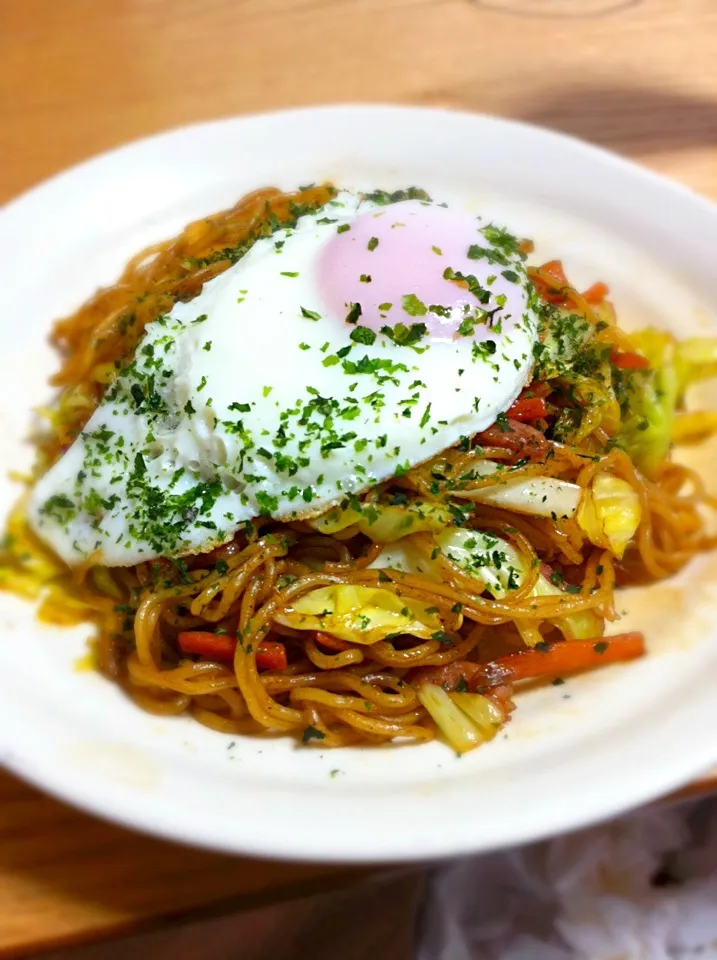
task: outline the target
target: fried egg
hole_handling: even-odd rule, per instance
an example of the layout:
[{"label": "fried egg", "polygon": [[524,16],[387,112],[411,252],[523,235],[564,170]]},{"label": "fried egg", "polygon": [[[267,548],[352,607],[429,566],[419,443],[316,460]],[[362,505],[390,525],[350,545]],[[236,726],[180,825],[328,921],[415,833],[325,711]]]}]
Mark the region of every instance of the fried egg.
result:
[{"label": "fried egg", "polygon": [[529,378],[537,327],[536,301],[517,240],[506,230],[467,213],[429,200],[420,190],[390,195],[340,192],[327,205],[257,241],[235,265],[203,287],[202,294],[149,324],[133,359],[120,372],[80,436],[34,487],[29,514],[34,529],[69,565],[87,561],[114,566],[205,551],[232,538],[239,529],[261,515],[286,520],[315,516],[339,501],[397,475],[491,425],[512,404]]}]

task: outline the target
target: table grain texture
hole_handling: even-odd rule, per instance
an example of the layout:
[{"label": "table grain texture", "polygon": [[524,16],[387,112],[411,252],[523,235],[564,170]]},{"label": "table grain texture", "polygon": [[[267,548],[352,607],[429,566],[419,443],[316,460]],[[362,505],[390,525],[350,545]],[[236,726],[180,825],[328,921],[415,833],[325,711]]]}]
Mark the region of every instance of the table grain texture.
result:
[{"label": "table grain texture", "polygon": [[[389,102],[436,105],[500,114],[558,128],[620,152],[717,200],[717,4],[712,0],[635,0],[613,14],[596,17],[532,17],[490,10],[478,0],[62,0],[0,0],[0,204],[67,166],[138,137],[183,124],[242,113],[323,102]],[[75,811],[0,773],[0,958],[30,955],[43,948],[105,937],[177,918],[249,906],[356,880],[361,872],[243,860],[193,850],[141,837]],[[574,10],[579,0],[564,0]]]}]

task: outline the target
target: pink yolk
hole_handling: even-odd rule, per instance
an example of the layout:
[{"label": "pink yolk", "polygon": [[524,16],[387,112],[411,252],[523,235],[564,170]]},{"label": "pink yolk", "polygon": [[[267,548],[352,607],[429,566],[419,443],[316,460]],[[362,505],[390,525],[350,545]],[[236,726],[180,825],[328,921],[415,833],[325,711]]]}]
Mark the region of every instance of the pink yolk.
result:
[{"label": "pink yolk", "polygon": [[[504,330],[522,317],[525,307],[524,294],[520,284],[503,276],[504,265],[492,263],[486,258],[471,259],[467,256],[470,246],[491,247],[480,231],[481,223],[475,217],[417,200],[408,200],[380,208],[372,208],[351,221],[350,229],[339,232],[323,247],[318,268],[318,278],[323,298],[332,316],[346,317],[352,304],[361,305],[360,324],[378,332],[384,325],[426,323],[429,341],[450,341],[455,337],[468,309],[496,310],[496,297],[505,296],[504,308],[497,310]],[[491,295],[489,303],[483,304],[464,287],[444,277],[446,268],[475,278]],[[474,336],[480,340],[494,335],[487,324],[476,326]],[[437,314],[429,309],[437,304],[444,309]],[[428,308],[428,314],[422,315],[422,305]]]}]

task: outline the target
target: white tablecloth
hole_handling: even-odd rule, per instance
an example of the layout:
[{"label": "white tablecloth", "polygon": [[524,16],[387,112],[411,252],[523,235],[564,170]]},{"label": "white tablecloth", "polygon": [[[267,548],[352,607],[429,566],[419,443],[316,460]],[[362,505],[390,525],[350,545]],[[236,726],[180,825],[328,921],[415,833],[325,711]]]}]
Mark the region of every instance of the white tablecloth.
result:
[{"label": "white tablecloth", "polygon": [[717,960],[717,799],[641,812],[607,825],[517,850],[453,863],[438,870],[431,879],[416,960]]}]

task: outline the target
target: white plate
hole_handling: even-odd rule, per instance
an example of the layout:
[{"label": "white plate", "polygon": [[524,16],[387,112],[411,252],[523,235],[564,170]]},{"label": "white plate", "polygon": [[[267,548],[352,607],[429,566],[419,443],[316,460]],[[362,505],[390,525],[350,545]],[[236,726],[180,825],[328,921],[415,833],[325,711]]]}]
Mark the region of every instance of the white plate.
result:
[{"label": "white plate", "polygon": [[[624,597],[629,622],[647,630],[653,655],[638,664],[608,669],[521,697],[515,718],[496,742],[458,760],[443,744],[337,751],[296,748],[292,741],[224,737],[185,719],[161,719],[140,712],[109,682],[74,667],[84,650],[84,631],[39,627],[28,604],[0,594],[0,759],[9,769],[60,797],[105,817],[157,834],[227,851],[324,861],[382,861],[462,854],[523,842],[608,817],[678,786],[717,760],[717,700],[713,685],[717,670],[717,560],[702,558],[676,581]],[[28,464],[28,410],[47,396],[46,379],[56,362],[45,340],[51,322],[117,275],[127,259],[149,242],[170,236],[191,219],[227,206],[251,188],[272,184],[285,188],[325,178],[353,188],[422,185],[434,196],[490,215],[538,241],[537,257],[560,256],[580,285],[602,278],[611,284],[622,321],[635,324],[650,319],[683,333],[715,326],[717,213],[712,205],[685,190],[602,151],[553,133],[498,119],[432,110],[383,107],[330,107],[227,120],[165,133],[96,158],[40,186],[0,211],[0,245],[3,267],[0,370],[0,467],[2,473]],[[0,480],[0,503],[9,505],[17,491],[9,480]]]}]

